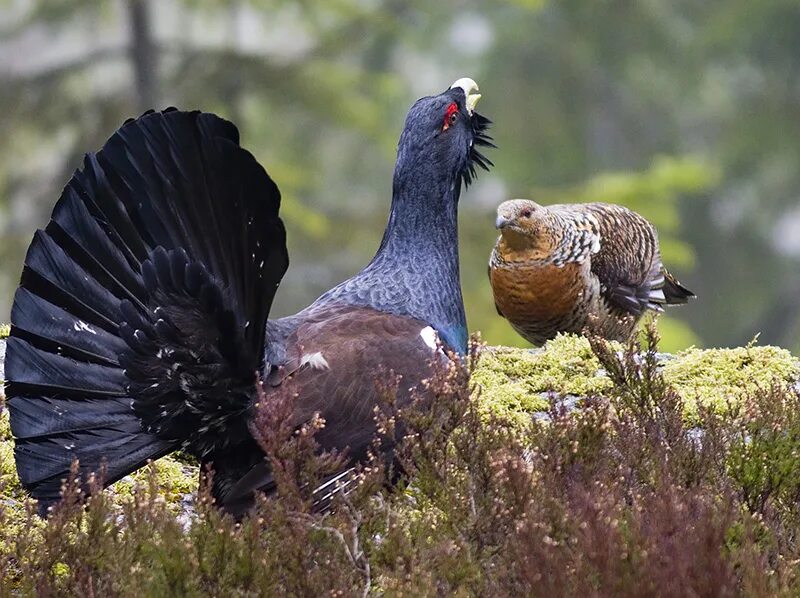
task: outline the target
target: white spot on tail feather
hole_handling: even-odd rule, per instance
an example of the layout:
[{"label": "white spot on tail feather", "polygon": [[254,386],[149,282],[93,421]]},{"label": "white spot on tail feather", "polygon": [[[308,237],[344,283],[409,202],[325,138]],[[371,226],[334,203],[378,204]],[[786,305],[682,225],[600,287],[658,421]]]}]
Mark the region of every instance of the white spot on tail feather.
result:
[{"label": "white spot on tail feather", "polygon": [[435,351],[438,347],[438,334],[431,326],[427,326],[420,331],[420,336],[428,347]]},{"label": "white spot on tail feather", "polygon": [[88,332],[92,334],[97,334],[95,330],[90,327],[87,323],[79,319],[73,326],[74,330],[80,332]]},{"label": "white spot on tail feather", "polygon": [[314,369],[321,370],[331,369],[327,361],[321,352],[304,354],[301,359],[301,366],[308,365]]}]

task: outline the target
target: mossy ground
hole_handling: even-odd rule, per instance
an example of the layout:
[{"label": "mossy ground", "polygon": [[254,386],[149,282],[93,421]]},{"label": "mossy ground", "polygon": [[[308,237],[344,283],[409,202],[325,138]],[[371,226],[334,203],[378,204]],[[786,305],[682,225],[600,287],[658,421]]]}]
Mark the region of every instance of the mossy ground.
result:
[{"label": "mossy ground", "polygon": [[[472,380],[481,388],[482,402],[486,410],[511,421],[523,423],[529,420],[530,414],[547,410],[550,396],[567,395],[586,397],[601,395],[613,385],[605,374],[587,339],[573,335],[560,335],[540,349],[530,350],[488,346],[483,352]],[[776,384],[786,388],[797,383],[800,372],[800,363],[788,350],[771,346],[753,345],[729,349],[687,349],[676,354],[661,356],[663,378],[683,399],[686,418],[694,419],[699,405],[721,411],[739,405],[744,398],[759,390],[766,390]],[[622,345],[613,343],[614,348],[623,351]]]},{"label": "mossy ground", "polygon": [[610,385],[608,379],[601,375],[599,362],[595,358],[587,341],[580,337],[569,335],[560,335],[540,350],[531,350],[501,347],[487,347],[481,353],[477,368],[471,380],[480,388],[481,403],[486,410],[504,419],[521,423],[529,420],[531,413],[546,410],[549,403],[547,394],[586,396],[599,394]]},{"label": "mossy ground", "polygon": [[[445,399],[408,423],[410,448],[395,452],[411,484],[388,489],[379,475],[331,515],[315,515],[302,497],[306,484],[283,480],[280,501],[264,501],[256,515],[238,525],[209,508],[205,494],[194,502],[191,526],[184,514],[196,493],[199,468],[180,456],[163,457],[150,468],[119,481],[87,507],[68,504],[46,523],[31,515],[15,472],[7,412],[0,412],[0,596],[46,591],[68,594],[95,592],[128,595],[278,594],[361,593],[492,595],[688,595],[795,595],[800,589],[800,552],[792,532],[800,523],[800,397],[797,393],[800,365],[787,350],[753,345],[734,349],[692,350],[656,357],[618,345],[593,346],[581,337],[560,336],[538,350],[485,347],[476,358],[471,380],[477,401],[445,371],[433,385]],[[299,445],[277,463],[288,472],[317,466],[306,462],[314,453]],[[558,398],[585,398],[574,412],[558,408]],[[280,444],[308,442],[310,437],[289,434]],[[117,562],[129,570],[121,581]]]},{"label": "mossy ground", "polygon": [[[540,349],[523,349],[503,347],[486,347],[482,351],[472,380],[478,393],[482,411],[509,423],[524,427],[534,414],[547,411],[551,398],[567,396],[590,397],[601,395],[612,386],[586,339],[575,335],[560,335]],[[699,404],[721,412],[738,405],[748,396],[759,390],[766,390],[776,384],[786,388],[797,384],[800,373],[800,363],[788,350],[771,346],[753,345],[729,349],[688,349],[663,359],[663,375],[665,380],[683,399],[686,418],[690,421],[694,419]],[[179,456],[166,456],[153,464],[158,484],[169,504],[180,501],[196,490],[199,470],[193,462]],[[0,484],[6,496],[18,499],[23,495],[13,464],[13,448],[7,410],[0,413]],[[143,470],[116,482],[110,491],[117,501],[129,497],[135,485],[146,479],[149,473]],[[7,326],[0,326],[0,338],[7,335]],[[616,349],[623,351],[622,345],[614,344]]]}]

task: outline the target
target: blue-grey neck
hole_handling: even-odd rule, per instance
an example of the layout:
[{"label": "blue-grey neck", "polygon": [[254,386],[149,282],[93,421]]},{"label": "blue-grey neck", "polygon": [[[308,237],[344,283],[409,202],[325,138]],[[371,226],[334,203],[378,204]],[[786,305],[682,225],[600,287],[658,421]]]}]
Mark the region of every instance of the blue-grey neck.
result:
[{"label": "blue-grey neck", "polygon": [[467,328],[460,283],[458,246],[457,211],[460,183],[457,173],[441,173],[434,162],[421,159],[407,161],[400,158],[395,169],[392,202],[389,220],[378,253],[360,273],[329,291],[319,301],[337,300],[371,307],[391,313],[415,317],[430,324],[448,346],[463,354],[467,348]]}]

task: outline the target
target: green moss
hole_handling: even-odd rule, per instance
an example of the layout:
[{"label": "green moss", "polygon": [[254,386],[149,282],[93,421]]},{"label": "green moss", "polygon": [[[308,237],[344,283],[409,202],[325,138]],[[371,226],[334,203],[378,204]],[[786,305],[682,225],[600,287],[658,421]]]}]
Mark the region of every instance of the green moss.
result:
[{"label": "green moss", "polygon": [[[183,464],[171,456],[166,456],[150,464],[155,470],[157,485],[167,502],[171,504],[178,504],[185,495],[190,494],[197,489],[199,476],[199,467]],[[147,485],[150,473],[149,468],[144,468],[120,480],[111,486],[111,490],[118,502],[132,495],[134,488],[138,485]]]},{"label": "green moss", "polygon": [[529,418],[530,413],[546,409],[549,403],[543,393],[552,392],[561,395],[569,394],[583,396],[598,394],[609,387],[610,381],[599,373],[600,365],[592,353],[588,342],[585,338],[573,335],[559,335],[539,350],[516,349],[504,347],[487,347],[481,354],[478,366],[473,374],[473,380],[481,389],[482,405],[494,414],[506,419],[524,421]]},{"label": "green moss", "polygon": [[10,496],[16,498],[22,497],[22,489],[16,473],[13,451],[13,443],[9,423],[8,410],[3,410],[0,414],[0,487],[4,496]]},{"label": "green moss", "polygon": [[[601,394],[612,384],[601,372],[599,363],[592,353],[587,340],[575,335],[560,335],[539,350],[516,349],[503,347],[487,347],[482,353],[472,380],[481,388],[481,404],[489,411],[511,421],[522,422],[528,421],[531,413],[547,408],[546,392],[584,396]],[[783,385],[794,383],[800,374],[800,366],[790,352],[776,346],[750,346],[730,349],[691,349],[680,352],[673,358],[665,360],[663,372],[666,382],[673,386],[685,402],[688,417],[695,415],[698,404],[709,405],[722,410],[730,403],[735,404],[760,389],[767,389],[776,382]]]},{"label": "green moss", "polygon": [[8,411],[1,407],[0,408],[0,442],[8,441],[12,439]]},{"label": "green moss", "polygon": [[728,349],[691,349],[677,353],[676,358],[665,362],[663,372],[665,380],[684,398],[688,414],[695,414],[698,403],[723,411],[729,403],[737,404],[744,398],[752,395],[759,390],[767,390],[774,384],[785,386],[796,382],[800,371],[797,360],[787,350],[772,346],[751,346]]}]

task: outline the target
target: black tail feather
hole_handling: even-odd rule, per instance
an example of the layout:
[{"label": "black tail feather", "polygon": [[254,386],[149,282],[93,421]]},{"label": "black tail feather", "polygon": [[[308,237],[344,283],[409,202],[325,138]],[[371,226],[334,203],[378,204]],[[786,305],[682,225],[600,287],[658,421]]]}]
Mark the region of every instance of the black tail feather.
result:
[{"label": "black tail feather", "polygon": [[145,464],[148,460],[157,458],[174,450],[174,446],[152,435],[143,433],[137,419],[131,417],[130,400],[123,398],[70,399],[56,396],[26,394],[26,401],[20,401],[11,412],[11,421],[17,442],[15,453],[19,476],[25,487],[31,490],[37,499],[51,502],[59,498],[60,489],[74,459],[78,459],[84,470],[97,471],[106,463],[105,482],[112,483]]},{"label": "black tail feather", "polygon": [[[74,395],[94,397],[113,396],[124,396],[127,381],[120,367],[109,367],[86,361],[82,362],[59,354],[37,348],[28,342],[16,336],[11,336],[7,342],[5,368],[5,373],[9,382],[8,387],[11,400],[22,390],[49,391],[62,395]],[[91,333],[93,329],[89,327],[83,334]],[[10,403],[15,407],[19,402]]]},{"label": "black tail feather", "polygon": [[126,346],[117,335],[110,333],[98,326],[93,327],[94,334],[75,334],[89,324],[85,324],[73,314],[22,287],[16,294],[11,317],[15,324],[15,336],[47,351],[75,359],[112,367],[118,367],[118,355]]},{"label": "black tail feather", "polygon": [[[247,408],[246,384],[261,361],[266,320],[275,290],[287,266],[284,228],[278,217],[279,190],[249,152],[240,148],[237,129],[215,115],[169,110],[128,121],[97,153],[88,155],[65,189],[45,230],[37,232],[28,251],[20,287],[15,296],[5,363],[6,387],[19,476],[25,487],[44,503],[57,499],[61,484],[77,458],[83,476],[105,464],[107,484],[183,444],[193,446],[198,421],[219,433],[226,422]],[[197,379],[199,371],[219,386],[210,397],[183,397],[182,387],[201,393],[207,390],[169,379],[173,374]],[[167,422],[171,435],[160,434],[162,413],[180,414],[184,401],[193,408],[194,419]],[[223,410],[222,399],[229,400],[219,420],[196,410]],[[147,367],[126,373],[122,364],[126,359]],[[179,363],[164,343],[185,348]],[[192,344],[201,338],[207,345],[194,357]],[[169,392],[154,391],[161,383]]]}]

